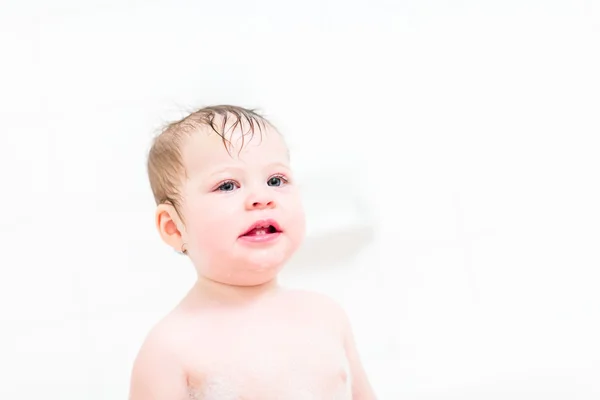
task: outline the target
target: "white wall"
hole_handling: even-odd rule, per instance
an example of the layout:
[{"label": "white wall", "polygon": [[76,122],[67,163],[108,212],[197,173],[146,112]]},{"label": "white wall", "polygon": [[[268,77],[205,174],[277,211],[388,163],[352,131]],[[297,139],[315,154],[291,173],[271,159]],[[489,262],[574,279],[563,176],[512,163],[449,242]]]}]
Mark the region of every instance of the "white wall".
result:
[{"label": "white wall", "polygon": [[[345,1],[278,2],[92,1],[60,1],[48,2],[2,1],[0,9],[0,153],[2,206],[0,268],[0,399],[125,399],[131,362],[148,328],[179,299],[193,279],[191,265],[162,246],[152,224],[153,205],[144,170],[145,153],[154,129],[191,107],[224,102],[261,108],[280,125],[289,141],[297,168],[305,179],[313,226],[347,190],[358,190],[374,219],[374,237],[360,230],[344,239],[363,249],[351,259],[325,254],[323,264],[294,264],[284,273],[285,282],[327,292],[343,303],[352,317],[364,362],[381,399],[596,399],[600,393],[600,333],[599,176],[600,44],[600,5],[593,1],[371,1],[369,5]],[[346,178],[347,184],[326,185],[329,174]],[[317,207],[319,196],[331,201]],[[331,249],[340,248],[329,235]]]}]

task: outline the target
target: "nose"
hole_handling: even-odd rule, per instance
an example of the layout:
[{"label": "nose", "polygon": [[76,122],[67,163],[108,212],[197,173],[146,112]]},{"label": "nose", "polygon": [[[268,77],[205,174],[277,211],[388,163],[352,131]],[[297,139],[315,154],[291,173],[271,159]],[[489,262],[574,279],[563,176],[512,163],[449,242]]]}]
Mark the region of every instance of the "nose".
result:
[{"label": "nose", "polygon": [[264,189],[259,191],[255,191],[249,195],[246,201],[246,208],[249,210],[257,210],[275,208],[275,201],[273,197],[273,193],[269,193],[268,189]]}]

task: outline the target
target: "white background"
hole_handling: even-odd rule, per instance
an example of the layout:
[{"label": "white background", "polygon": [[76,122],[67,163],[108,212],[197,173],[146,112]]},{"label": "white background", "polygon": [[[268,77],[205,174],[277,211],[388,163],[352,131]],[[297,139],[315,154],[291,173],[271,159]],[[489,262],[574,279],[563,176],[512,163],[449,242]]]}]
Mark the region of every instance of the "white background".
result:
[{"label": "white background", "polygon": [[131,363],[148,328],[177,302],[194,279],[191,264],[162,245],[152,223],[154,207],[145,172],[145,156],[152,136],[161,125],[196,107],[223,102],[258,108],[279,125],[290,145],[296,168],[304,178],[312,227],[325,215],[347,218],[334,204],[352,205],[348,192],[359,192],[372,218],[374,234],[360,236],[341,224],[339,232],[322,230],[319,259],[291,264],[282,278],[286,283],[325,292],[342,302],[351,316],[367,372],[381,399],[597,399],[600,395],[600,210],[600,144],[600,5],[594,1],[316,1],[281,2],[269,1],[6,1],[0,2],[0,201],[3,213],[0,223],[0,399],[126,399]]}]

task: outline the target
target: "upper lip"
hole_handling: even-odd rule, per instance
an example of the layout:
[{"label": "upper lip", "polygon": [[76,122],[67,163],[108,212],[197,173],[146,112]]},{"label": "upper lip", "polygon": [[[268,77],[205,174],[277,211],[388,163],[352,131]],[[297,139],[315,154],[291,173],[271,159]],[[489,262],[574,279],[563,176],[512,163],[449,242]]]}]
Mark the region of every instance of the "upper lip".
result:
[{"label": "upper lip", "polygon": [[277,232],[281,232],[281,228],[279,224],[273,219],[262,219],[255,222],[239,236],[243,236],[247,234],[254,229],[261,228],[267,228],[271,226],[274,227]]}]

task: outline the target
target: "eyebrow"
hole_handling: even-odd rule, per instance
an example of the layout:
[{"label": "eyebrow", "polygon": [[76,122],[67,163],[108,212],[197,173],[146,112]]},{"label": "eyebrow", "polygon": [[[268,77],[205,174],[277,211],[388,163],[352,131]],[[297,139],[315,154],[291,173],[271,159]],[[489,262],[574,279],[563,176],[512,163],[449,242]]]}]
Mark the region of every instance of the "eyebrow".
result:
[{"label": "eyebrow", "polygon": [[[244,167],[229,165],[209,172],[208,177],[212,177],[219,174],[229,172],[238,172],[244,170]],[[269,169],[277,167],[279,168],[283,168],[289,171],[291,169],[289,165],[282,162],[275,162],[265,166],[264,169]]]}]

